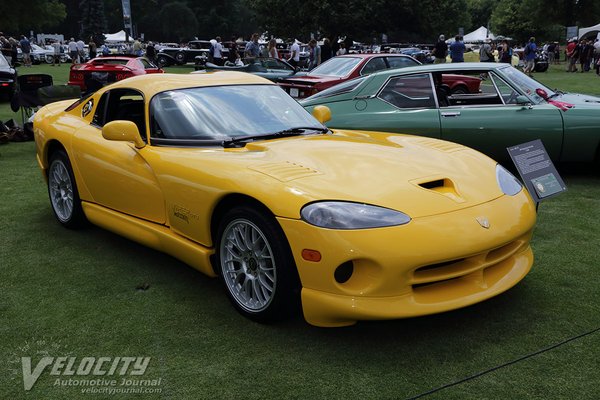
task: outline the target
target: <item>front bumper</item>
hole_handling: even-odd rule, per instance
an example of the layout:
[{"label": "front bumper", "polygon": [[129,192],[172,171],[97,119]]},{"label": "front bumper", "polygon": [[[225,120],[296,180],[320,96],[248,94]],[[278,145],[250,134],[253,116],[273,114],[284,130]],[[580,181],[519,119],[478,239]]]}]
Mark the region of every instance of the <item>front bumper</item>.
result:
[{"label": "front bumper", "polygon": [[[302,284],[302,302],[305,319],[311,324],[325,327],[350,325],[359,320],[404,318],[452,310],[474,304],[506,291],[520,281],[529,271],[533,263],[533,255],[529,244],[536,217],[534,204],[524,190],[514,197],[504,196],[490,202],[450,213],[413,219],[408,225],[364,230],[343,231],[318,228],[298,220],[278,218],[290,244]],[[353,266],[350,278],[342,283],[334,277],[336,269],[349,261]],[[302,249],[318,250],[322,256],[319,262],[303,260]],[[477,221],[484,216],[489,222],[489,228],[485,228]]]}]

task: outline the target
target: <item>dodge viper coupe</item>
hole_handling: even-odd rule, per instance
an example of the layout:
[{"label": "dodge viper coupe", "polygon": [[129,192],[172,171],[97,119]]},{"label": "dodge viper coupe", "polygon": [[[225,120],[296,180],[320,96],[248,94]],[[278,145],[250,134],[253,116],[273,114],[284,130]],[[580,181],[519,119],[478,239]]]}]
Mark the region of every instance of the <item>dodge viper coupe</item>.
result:
[{"label": "dodge viper coupe", "polygon": [[[553,91],[509,65],[494,63],[459,63],[431,65],[382,72],[354,80],[324,91],[299,102],[309,110],[318,105],[325,105],[331,109],[332,118],[327,125],[331,128],[345,128],[392,132],[419,135],[451,141],[471,147],[499,160],[508,159],[507,147],[534,140],[541,139],[552,160],[567,162],[587,162],[600,160],[600,98],[586,95]],[[456,78],[461,76],[479,80],[478,91],[453,93],[445,83],[447,74]]]},{"label": "dodge viper coupe", "polygon": [[117,56],[110,56],[98,57],[82,64],[75,64],[71,66],[68,85],[75,85],[80,87],[82,91],[93,91],[106,84],[135,76],[156,73],[163,73],[163,70],[150,62],[147,58],[134,56],[122,55]]},{"label": "dodge viper coupe", "polygon": [[210,276],[219,276],[233,305],[245,316],[261,322],[287,317],[300,305],[308,323],[327,327],[350,325],[360,320],[401,318],[441,312],[477,303],[512,288],[529,272],[533,262],[530,240],[536,217],[534,202],[515,177],[487,156],[460,145],[428,138],[356,131],[331,131],[321,124],[330,117],[327,107],[316,107],[312,116],[287,94],[266,79],[237,71],[200,74],[141,76],[113,83],[82,99],[52,103],[35,114],[34,128],[38,163],[47,182],[51,207],[59,223],[69,228],[88,222],[170,254]]}]

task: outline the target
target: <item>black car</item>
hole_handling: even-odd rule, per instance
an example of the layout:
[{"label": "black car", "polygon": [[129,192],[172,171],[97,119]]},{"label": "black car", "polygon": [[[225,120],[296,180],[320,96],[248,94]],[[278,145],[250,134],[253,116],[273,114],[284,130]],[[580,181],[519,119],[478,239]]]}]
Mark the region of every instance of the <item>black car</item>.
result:
[{"label": "black car", "polygon": [[[159,50],[157,54],[157,59],[160,65],[161,63],[161,55],[166,55],[171,57],[179,65],[195,61],[195,57],[199,56],[208,57],[211,44],[211,42],[206,40],[195,40],[189,42],[186,47],[180,48],[175,48],[165,47]],[[228,49],[226,49],[224,45],[223,56],[226,57]]]},{"label": "black car", "polygon": [[17,74],[16,70],[11,67],[4,56],[0,53],[0,96],[4,97],[8,96],[8,99],[11,99],[14,93],[17,78]]}]

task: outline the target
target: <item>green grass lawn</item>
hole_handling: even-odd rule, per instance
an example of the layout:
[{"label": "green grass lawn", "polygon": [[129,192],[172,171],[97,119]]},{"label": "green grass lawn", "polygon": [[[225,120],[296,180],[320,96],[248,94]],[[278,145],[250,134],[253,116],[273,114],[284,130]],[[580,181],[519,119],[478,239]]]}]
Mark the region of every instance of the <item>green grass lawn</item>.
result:
[{"label": "green grass lawn", "polygon": [[[536,260],[532,271],[518,286],[489,301],[464,309],[438,315],[396,321],[366,322],[344,329],[322,329],[309,326],[300,318],[276,325],[259,325],[240,316],[230,305],[218,281],[210,279],[174,259],[93,226],[76,232],[60,227],[52,215],[45,185],[35,162],[33,143],[13,143],[0,146],[0,399],[124,399],[139,398],[178,399],[407,399],[517,359],[600,328],[600,172],[585,165],[559,166],[569,190],[541,204],[533,244]],[[424,397],[430,399],[600,399],[600,332],[594,332],[552,349]],[[46,370],[30,392],[24,392],[20,356],[32,356],[33,367],[46,354],[51,356],[90,357],[152,357],[143,379],[161,379],[159,394],[82,394],[80,388],[55,386],[57,377]],[[555,69],[535,77],[565,90],[599,94],[598,78],[589,74],[567,74]],[[1,104],[0,113],[6,119],[6,104]],[[570,88],[581,84],[581,90]]]}]

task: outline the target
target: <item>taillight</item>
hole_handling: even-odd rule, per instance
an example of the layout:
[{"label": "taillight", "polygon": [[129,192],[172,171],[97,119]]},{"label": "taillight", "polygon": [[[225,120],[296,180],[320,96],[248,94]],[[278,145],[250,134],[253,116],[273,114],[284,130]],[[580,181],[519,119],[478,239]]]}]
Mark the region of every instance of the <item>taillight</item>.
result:
[{"label": "taillight", "polygon": [[125,79],[134,75],[130,73],[117,73],[116,75],[116,79],[117,81]]}]

